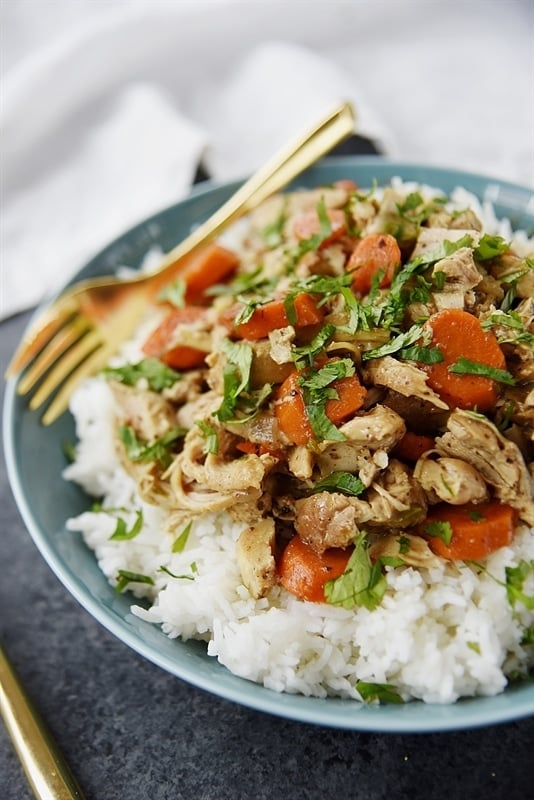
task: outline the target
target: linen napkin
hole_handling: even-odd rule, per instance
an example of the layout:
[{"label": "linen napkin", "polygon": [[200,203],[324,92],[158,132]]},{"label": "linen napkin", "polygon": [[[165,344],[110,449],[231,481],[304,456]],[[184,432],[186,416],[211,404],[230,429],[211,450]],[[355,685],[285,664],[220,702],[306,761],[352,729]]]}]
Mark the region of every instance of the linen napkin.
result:
[{"label": "linen napkin", "polygon": [[79,101],[73,112],[68,109],[69,91],[66,87],[64,104],[55,98],[57,124],[51,119],[41,119],[41,140],[30,130],[22,142],[15,132],[10,136],[8,107],[4,121],[7,132],[2,224],[2,293],[0,313],[1,318],[34,305],[56,290],[93,255],[133,224],[186,196],[199,172],[218,181],[244,177],[268,159],[281,145],[302,132],[344,98],[352,101],[357,109],[359,136],[352,143],[354,149],[393,151],[393,139],[341,68],[301,46],[269,41],[249,51],[223,83],[212,76],[197,82],[195,96],[187,114],[161,83],[134,79],[121,83],[110,96],[95,99],[86,83],[87,102]]}]

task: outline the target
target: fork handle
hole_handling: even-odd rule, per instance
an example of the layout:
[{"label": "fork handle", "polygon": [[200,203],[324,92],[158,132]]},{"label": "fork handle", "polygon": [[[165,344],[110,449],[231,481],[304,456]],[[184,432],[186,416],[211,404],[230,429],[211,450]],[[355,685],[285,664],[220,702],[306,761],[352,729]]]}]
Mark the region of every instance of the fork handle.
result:
[{"label": "fork handle", "polygon": [[310,130],[296,140],[280,150],[230,197],[216,212],[164,256],[163,262],[156,273],[164,279],[166,272],[175,273],[176,263],[198,246],[212,240],[233,222],[257,206],[264,200],[284,187],[294,178],[332,149],[341,141],[354,132],[355,117],[353,107],[345,101]]},{"label": "fork handle", "polygon": [[84,796],[62,754],[28,696],[0,644],[0,711],[33,792],[37,800],[83,800]]}]

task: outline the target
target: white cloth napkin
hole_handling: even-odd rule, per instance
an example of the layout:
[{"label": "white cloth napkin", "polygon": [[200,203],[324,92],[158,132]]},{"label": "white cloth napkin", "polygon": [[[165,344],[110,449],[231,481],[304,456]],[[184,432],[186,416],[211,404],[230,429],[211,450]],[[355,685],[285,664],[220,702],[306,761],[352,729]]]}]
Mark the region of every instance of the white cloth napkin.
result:
[{"label": "white cloth napkin", "polygon": [[[501,12],[496,3],[491,27],[482,0],[444,0],[438,5],[420,0],[368,0],[316,2],[294,0],[244,3],[218,0],[171,4],[158,0],[95,0],[96,14],[82,18],[16,64],[3,78],[0,124],[3,144],[2,183],[0,318],[33,305],[55,290],[101,248],[131,225],[187,195],[200,159],[216,181],[244,177],[341,99],[351,100],[358,110],[357,132],[372,139],[386,155],[474,169],[534,184],[534,138],[530,142],[531,110],[516,104],[514,121],[506,95],[479,96],[485,83],[476,62],[493,49],[503,65],[517,63],[523,40],[504,47],[511,30],[522,31],[522,15]],[[38,0],[23,3],[1,5],[13,28],[26,33],[31,19],[15,15],[26,9],[42,17]],[[492,127],[484,121],[484,141],[480,137],[481,108],[491,110]],[[512,151],[497,148],[494,142],[513,133]],[[65,4],[71,14],[75,6],[64,0],[55,0],[56,6]],[[438,25],[440,37],[430,40]]]}]

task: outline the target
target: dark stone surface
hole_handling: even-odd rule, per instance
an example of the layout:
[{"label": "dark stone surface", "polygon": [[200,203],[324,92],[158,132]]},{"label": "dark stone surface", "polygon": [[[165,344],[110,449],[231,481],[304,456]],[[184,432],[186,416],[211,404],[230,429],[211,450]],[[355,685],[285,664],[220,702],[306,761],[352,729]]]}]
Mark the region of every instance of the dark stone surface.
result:
[{"label": "dark stone surface", "polygon": [[[0,635],[14,665],[65,754],[89,800],[164,800],[178,798],[199,800],[268,799],[363,798],[370,800],[469,798],[524,800],[532,796],[534,719],[471,731],[420,735],[379,735],[322,728],[275,718],[220,699],[189,686],[140,657],[106,631],[68,594],[42,559],[24,527],[14,503],[2,461],[0,479],[1,503],[0,558]],[[5,800],[30,800],[31,794],[4,728],[0,723],[0,799]],[[0,325],[0,341],[2,373],[27,319],[23,314]]]}]

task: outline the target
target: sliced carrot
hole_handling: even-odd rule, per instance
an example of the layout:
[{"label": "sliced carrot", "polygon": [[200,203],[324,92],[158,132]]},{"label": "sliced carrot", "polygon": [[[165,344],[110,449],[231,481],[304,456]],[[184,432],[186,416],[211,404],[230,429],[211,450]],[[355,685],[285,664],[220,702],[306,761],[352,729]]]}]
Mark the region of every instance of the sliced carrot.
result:
[{"label": "sliced carrot", "polygon": [[188,257],[179,275],[180,279],[184,281],[186,288],[185,300],[188,304],[202,304],[206,302],[205,292],[208,288],[225,280],[234,272],[240,262],[236,253],[218,244],[213,243],[207,245]]},{"label": "sliced carrot", "polygon": [[316,553],[311,546],[303,542],[299,536],[294,536],[284,550],[277,566],[277,571],[280,583],[288,591],[301,599],[316,602],[326,602],[324,587],[326,583],[339,577],[345,570],[353,548],[330,548],[320,555]]},{"label": "sliced carrot", "polygon": [[[307,415],[301,387],[299,383],[301,374],[296,371],[291,373],[281,385],[278,391],[275,406],[275,415],[280,429],[293,444],[304,445],[315,437]],[[334,425],[339,424],[354,414],[362,407],[367,391],[361,384],[357,376],[348,376],[332,382],[332,388],[336,390],[339,398],[327,400],[325,407],[326,415]]]},{"label": "sliced carrot", "polygon": [[[480,504],[467,504],[463,506],[452,506],[446,503],[440,503],[429,510],[426,520],[419,526],[419,532],[427,538],[432,551],[441,557],[454,560],[475,560],[484,558],[500,548],[509,545],[512,540],[517,520],[517,511],[508,505],[502,505],[496,499]],[[452,534],[449,544],[442,538],[429,533],[432,529],[432,523],[449,523]]]},{"label": "sliced carrot", "polygon": [[[247,321],[233,326],[234,332],[238,337],[251,340],[255,340],[267,337],[270,332],[290,324],[284,299],[277,299],[258,306]],[[295,318],[294,322],[295,328],[302,328],[320,323],[322,321],[324,312],[318,305],[317,299],[308,293],[301,292],[294,297],[293,306]],[[224,319],[229,319],[227,313]],[[235,313],[232,322],[235,318]]]},{"label": "sliced carrot", "polygon": [[371,289],[373,280],[378,273],[382,273],[379,285],[382,288],[388,287],[391,283],[395,273],[401,264],[401,251],[395,238],[389,234],[373,233],[365,236],[357,242],[347,264],[347,271],[353,272],[352,288],[357,293],[363,295],[368,294]]},{"label": "sliced carrot", "polygon": [[312,429],[307,416],[301,389],[299,383],[300,374],[296,371],[289,375],[279,388],[274,409],[277,422],[280,429],[291,443],[298,445],[304,445],[314,438]]},{"label": "sliced carrot", "polygon": [[358,185],[351,179],[340,179],[342,180],[335,181],[333,185],[336,189],[337,188],[343,189],[349,192],[353,192],[358,190]]},{"label": "sliced carrot", "polygon": [[444,361],[429,365],[421,365],[428,375],[428,383],[451,408],[476,409],[482,412],[487,411],[494,407],[499,395],[497,382],[485,376],[453,373],[448,370],[461,357],[495,368],[506,369],[505,357],[497,340],[492,332],[483,330],[478,319],[469,313],[459,309],[447,309],[432,315],[424,325],[431,333],[430,347],[439,348]]},{"label": "sliced carrot", "polygon": [[[307,240],[320,233],[321,225],[317,210],[310,210],[299,215],[295,220],[293,228],[294,235],[300,240]],[[331,233],[319,244],[319,249],[327,247],[345,235],[346,231],[346,220],[344,212],[340,209],[326,209],[326,214],[329,220],[331,228]]]},{"label": "sliced carrot", "polygon": [[433,437],[415,433],[411,431],[407,431],[391,452],[396,458],[410,462],[415,462],[426,452],[435,446],[435,441]]},{"label": "sliced carrot", "polygon": [[206,312],[205,308],[196,306],[185,306],[187,307],[171,309],[160,324],[152,333],[144,344],[142,349],[145,355],[158,358],[173,369],[189,369],[202,365],[206,355],[204,351],[185,345],[171,345],[173,334],[178,326],[190,324],[202,319]]}]

